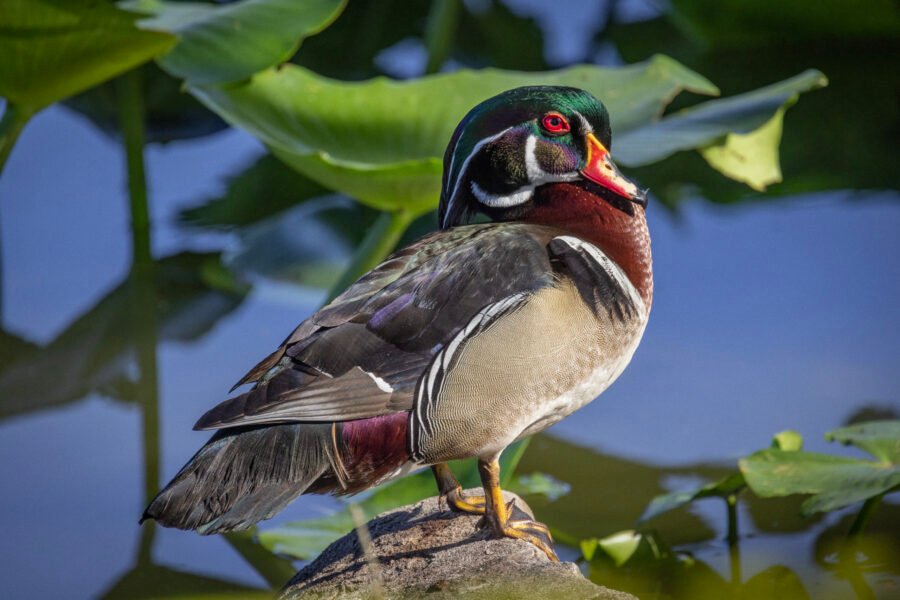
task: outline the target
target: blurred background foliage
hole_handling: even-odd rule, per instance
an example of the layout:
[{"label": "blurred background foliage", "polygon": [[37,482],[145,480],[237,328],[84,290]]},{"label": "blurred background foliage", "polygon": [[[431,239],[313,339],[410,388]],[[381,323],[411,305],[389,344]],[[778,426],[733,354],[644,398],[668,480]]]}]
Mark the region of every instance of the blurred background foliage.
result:
[{"label": "blurred background foliage", "polygon": [[[433,228],[442,150],[461,115],[479,100],[514,85],[554,81],[588,88],[608,103],[614,120],[614,156],[675,215],[683,199],[700,196],[713,203],[772,201],[819,190],[900,190],[898,169],[900,17],[894,0],[760,1],[673,0],[662,4],[608,0],[585,42],[555,51],[566,9],[495,0],[374,1],[290,0],[182,2],[174,0],[0,0],[0,97],[6,99],[0,129],[0,170],[32,115],[58,101],[121,143],[128,162],[134,262],[129,275],[49,343],[37,344],[0,330],[0,419],[75,403],[92,393],[138,406],[143,416],[145,496],[154,494],[160,482],[157,347],[160,342],[193,340],[208,335],[219,320],[237,310],[259,278],[337,291],[396,247]],[[634,528],[649,500],[668,491],[671,478],[703,482],[720,480],[732,471],[715,464],[662,467],[598,453],[547,435],[508,454],[509,470],[529,475],[508,481],[548,523],[561,543],[580,550],[592,538],[603,551],[585,552],[583,566],[592,579],[650,597],[811,597],[802,579],[788,567],[776,565],[743,582],[735,549],[720,542],[726,527],[715,528],[684,507],[665,514],[626,540],[627,553],[600,544],[612,532]],[[232,242],[221,252],[153,256],[143,147],[210,135],[230,126],[247,130],[270,150],[232,175],[221,197],[195,199],[176,225],[188,234],[224,233]],[[811,544],[821,569],[851,582],[858,597],[876,597],[862,572],[897,579],[900,572],[897,543],[880,533],[900,528],[900,512],[890,504],[874,515],[864,564],[835,553],[848,521],[815,530],[822,517],[800,518],[800,498],[765,500],[749,496],[745,513],[761,536],[800,535]],[[347,512],[229,540],[237,551],[276,589],[294,570],[281,555],[307,559],[351,526]],[[154,526],[144,524],[134,566],[105,593],[109,597],[243,597],[263,591],[154,564]],[[361,499],[367,515],[435,493],[430,480],[419,475]],[[702,557],[731,551],[733,572],[718,574]],[[751,543],[743,551],[765,562],[766,547]],[[475,481],[468,465],[457,465],[463,480]],[[629,481],[627,488],[607,485],[610,480]],[[62,364],[52,381],[44,373]]]}]

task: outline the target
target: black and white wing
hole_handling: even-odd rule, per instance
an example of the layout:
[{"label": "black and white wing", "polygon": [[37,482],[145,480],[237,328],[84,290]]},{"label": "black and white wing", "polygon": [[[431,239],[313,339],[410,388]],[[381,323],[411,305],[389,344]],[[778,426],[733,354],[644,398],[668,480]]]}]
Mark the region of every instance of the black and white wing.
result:
[{"label": "black and white wing", "polygon": [[539,226],[509,223],[474,225],[436,232],[397,252],[300,325],[275,352],[258,364],[238,383],[256,383],[254,388],[213,408],[197,422],[195,429],[215,429],[238,426],[290,422],[332,422],[367,418],[412,409],[415,385],[437,352],[484,307],[515,295],[522,297],[554,283],[554,275],[546,245],[555,230]]}]

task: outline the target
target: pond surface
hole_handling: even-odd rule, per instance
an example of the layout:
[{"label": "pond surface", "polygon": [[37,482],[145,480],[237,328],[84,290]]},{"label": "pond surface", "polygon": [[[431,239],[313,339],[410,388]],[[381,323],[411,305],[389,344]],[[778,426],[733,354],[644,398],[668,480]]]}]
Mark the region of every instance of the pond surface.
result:
[{"label": "pond surface", "polygon": [[[251,288],[232,284],[217,255],[238,263],[243,247],[237,235],[179,226],[178,212],[224,194],[227,179],[256,161],[264,150],[247,135],[233,131],[147,149],[159,304],[155,310],[129,301],[130,236],[121,148],[75,113],[55,106],[35,118],[13,154],[2,180],[2,340],[0,362],[0,477],[5,483],[0,515],[3,572],[0,595],[7,598],[154,596],[156,592],[244,594],[269,587],[262,574],[225,538],[137,526],[146,495],[168,480],[208,436],[191,430],[194,419],[225,396],[233,381],[324,301],[325,289],[250,275]],[[568,484],[572,491],[553,502],[540,495],[528,497],[540,518],[587,538],[631,528],[652,496],[719,477],[733,468],[737,458],[767,445],[773,433],[790,427],[803,433],[808,449],[841,452],[822,441],[822,433],[861,416],[896,416],[900,405],[900,195],[892,192],[833,192],[721,209],[699,200],[685,202],[676,216],[659,205],[650,207],[657,291],[649,329],[628,371],[602,398],[534,440],[521,462],[519,473],[542,472]],[[617,569],[599,562],[584,567],[593,579],[650,597],[770,597],[773,589],[784,597],[839,598],[895,597],[900,590],[900,506],[896,497],[888,499],[872,520],[860,567],[844,568],[832,541],[847,529],[853,510],[804,521],[794,499],[741,502],[739,553],[730,553],[725,542],[725,509],[719,500],[708,500],[651,524],[682,559],[651,569]],[[326,514],[341,506],[328,497],[305,497],[263,527]],[[325,229],[307,228],[300,247],[325,247],[337,271],[351,247]],[[561,548],[564,557],[578,557],[576,548]]]}]

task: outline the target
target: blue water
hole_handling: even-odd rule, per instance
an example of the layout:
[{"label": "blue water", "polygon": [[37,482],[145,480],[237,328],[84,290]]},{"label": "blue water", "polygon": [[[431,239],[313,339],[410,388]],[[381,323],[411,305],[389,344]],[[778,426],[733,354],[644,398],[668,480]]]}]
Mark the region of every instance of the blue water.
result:
[{"label": "blue water", "polygon": [[[569,441],[611,454],[660,465],[681,465],[701,461],[725,462],[766,445],[774,431],[797,428],[815,451],[828,447],[820,436],[866,405],[900,410],[900,195],[893,192],[835,192],[722,208],[698,200],[685,202],[676,216],[653,204],[649,214],[653,242],[656,292],[649,330],[629,369],[603,397],[550,431]],[[1,596],[10,598],[92,597],[102,593],[133,565],[140,531],[136,522],[144,503],[140,413],[137,408],[92,395],[65,407],[0,421],[0,479],[5,483],[0,506]],[[131,248],[121,147],[74,113],[55,106],[39,114],[27,128],[0,179],[0,228],[2,244],[2,328],[39,345],[50,341],[127,275]],[[225,396],[233,381],[321,303],[325,292],[257,280],[249,298],[198,341],[161,343],[158,348],[162,475],[167,480],[208,436],[190,430],[195,418]],[[243,169],[263,152],[259,144],[241,132],[229,131],[209,137],[148,148],[147,159],[156,257],[190,250],[233,249],[236,240],[227,234],[202,234],[176,226],[177,211],[223,193],[226,177]],[[157,562],[180,569],[259,586],[265,582],[221,539],[161,529],[153,552]],[[272,523],[321,514],[336,506],[329,498],[310,497],[297,502]]]}]

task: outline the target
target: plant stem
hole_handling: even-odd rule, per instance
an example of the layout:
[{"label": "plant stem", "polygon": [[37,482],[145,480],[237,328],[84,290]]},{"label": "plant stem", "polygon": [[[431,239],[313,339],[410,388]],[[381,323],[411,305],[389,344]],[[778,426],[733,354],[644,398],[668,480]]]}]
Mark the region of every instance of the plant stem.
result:
[{"label": "plant stem", "polygon": [[875,600],[876,596],[872,589],[866,581],[864,573],[857,560],[858,552],[858,539],[849,537],[840,544],[838,551],[839,568],[838,572],[843,575],[851,586],[858,600]]},{"label": "plant stem", "polygon": [[150,236],[150,220],[148,206],[144,156],[145,130],[145,118],[141,74],[139,70],[133,70],[117,80],[119,123],[126,155],[126,160],[130,206],[133,249],[133,260],[136,268],[142,268],[152,262],[152,254]]},{"label": "plant stem", "polygon": [[447,60],[458,23],[460,11],[460,0],[433,0],[426,25],[425,40],[428,57],[425,70],[426,74],[436,73]]},{"label": "plant stem", "polygon": [[412,220],[412,216],[408,211],[383,212],[373,224],[355,253],[353,259],[329,293],[327,301],[332,300],[363,274],[370,270],[381,262],[395,247],[401,236],[405,232]]},{"label": "plant stem", "polygon": [[[132,306],[131,322],[136,348],[139,376],[136,399],[141,412],[144,471],[144,501],[149,503],[159,490],[160,476],[160,442],[158,369],[157,352],[158,340],[157,307],[158,291],[156,285],[156,277],[152,264],[144,268],[133,268],[129,280]],[[150,562],[156,524],[152,521],[144,523],[139,547],[138,562]]]},{"label": "plant stem", "polygon": [[737,544],[739,536],[738,531],[737,494],[730,494],[725,498],[727,509],[727,539],[729,546],[733,546]]},{"label": "plant stem", "polygon": [[[144,163],[144,108],[141,73],[134,70],[119,78],[116,83],[119,124],[125,149],[132,234],[132,269],[130,277],[130,290],[132,297],[131,325],[135,341],[140,375],[137,400],[142,414],[142,431],[144,462],[144,486],[145,500],[149,502],[158,491],[160,479],[157,346],[158,342],[157,319],[157,305],[158,293],[150,243],[150,224]],[[145,523],[140,540],[138,562],[150,562],[156,523]]]},{"label": "plant stem", "polygon": [[358,539],[367,563],[370,582],[367,596],[373,600],[383,600],[385,596],[381,566],[375,553],[373,547],[371,535],[367,527],[365,516],[361,508],[355,502],[351,502],[348,508],[353,520]]},{"label": "plant stem", "polygon": [[865,528],[869,521],[874,511],[880,503],[884,495],[883,493],[866,500],[853,522],[848,532],[847,537],[851,539],[857,538]]},{"label": "plant stem", "polygon": [[0,174],[2,174],[3,168],[21,132],[29,120],[36,111],[32,109],[7,101],[6,107],[0,121]]}]

